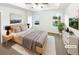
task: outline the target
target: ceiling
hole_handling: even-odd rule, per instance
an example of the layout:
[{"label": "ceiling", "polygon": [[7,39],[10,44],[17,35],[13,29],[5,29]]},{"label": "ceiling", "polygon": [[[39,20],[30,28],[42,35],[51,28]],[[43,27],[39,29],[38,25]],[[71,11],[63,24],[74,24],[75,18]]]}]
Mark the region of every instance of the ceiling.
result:
[{"label": "ceiling", "polygon": [[35,11],[45,10],[54,9],[58,9],[60,5],[61,4],[56,4],[52,3],[54,4],[50,3],[35,3],[31,4],[33,3],[29,4],[26,3],[26,5],[28,8],[29,9]]},{"label": "ceiling", "polygon": [[49,10],[62,10],[66,8],[68,8],[66,7],[70,4],[68,3],[8,3],[11,5],[25,9],[25,10],[36,11]]}]

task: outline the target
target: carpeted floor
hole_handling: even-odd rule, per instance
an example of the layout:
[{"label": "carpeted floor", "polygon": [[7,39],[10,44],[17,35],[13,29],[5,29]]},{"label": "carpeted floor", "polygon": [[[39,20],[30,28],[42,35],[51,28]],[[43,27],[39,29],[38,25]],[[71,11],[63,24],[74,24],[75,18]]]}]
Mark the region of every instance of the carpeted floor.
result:
[{"label": "carpeted floor", "polygon": [[[54,44],[55,42],[55,47],[54,48],[56,49],[51,51],[55,51],[57,52],[52,52],[48,54],[57,55],[67,55],[67,53],[64,46],[63,41],[61,39],[60,35],[56,34],[48,34],[55,37],[55,41]],[[10,47],[14,45],[16,46],[18,45],[15,45],[15,42],[8,42],[8,46],[6,46],[4,42],[3,46],[0,45],[0,55],[21,55],[23,53],[20,51],[15,51],[17,50]],[[50,44],[52,45],[50,46],[52,50],[53,48],[52,49],[53,46],[52,41]],[[35,53],[31,55],[37,55]],[[48,50],[47,51],[47,52],[51,50],[50,49]],[[25,52],[24,54],[26,54]],[[51,40],[52,40],[52,39],[51,38]],[[30,52],[30,54],[31,54],[31,53]],[[45,54],[46,54],[46,53],[45,52]]]},{"label": "carpeted floor", "polygon": [[[7,47],[4,42],[2,46],[0,44],[0,55],[37,55],[39,54],[29,51],[28,49],[24,50],[25,49],[21,46],[12,41],[8,41]],[[42,54],[45,55],[56,55],[55,41],[55,40],[54,36],[52,36],[48,37],[48,39],[47,43],[49,43],[46,45],[46,49],[44,53]],[[50,48],[49,49],[49,47],[50,47]]]},{"label": "carpeted floor", "polygon": [[0,55],[21,55],[21,53],[19,53],[15,50],[10,47],[16,43],[12,41],[9,41],[7,45],[4,43],[2,44],[4,45],[0,45]]},{"label": "carpeted floor", "polygon": [[2,46],[0,46],[0,55],[22,55],[15,50],[11,48],[6,48]]},{"label": "carpeted floor", "polygon": [[[48,38],[45,46],[45,50],[42,55],[56,55],[55,40],[55,37],[53,36],[48,36]],[[32,51],[29,51],[27,48],[26,50],[21,46],[17,44],[16,44],[12,46],[13,49],[20,53],[24,55],[38,55],[38,54]]]},{"label": "carpeted floor", "polygon": [[67,55],[67,52],[64,46],[63,40],[62,40],[60,35],[58,34],[50,33],[48,34],[55,37],[55,41],[56,51],[56,55]]}]

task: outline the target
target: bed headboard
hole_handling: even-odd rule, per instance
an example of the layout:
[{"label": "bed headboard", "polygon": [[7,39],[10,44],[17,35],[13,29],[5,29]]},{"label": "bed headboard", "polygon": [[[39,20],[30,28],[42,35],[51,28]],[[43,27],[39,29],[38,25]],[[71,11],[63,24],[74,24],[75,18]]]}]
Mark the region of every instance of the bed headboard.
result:
[{"label": "bed headboard", "polygon": [[27,24],[12,24],[10,25],[11,27],[11,31],[14,32],[20,32],[28,29]]}]

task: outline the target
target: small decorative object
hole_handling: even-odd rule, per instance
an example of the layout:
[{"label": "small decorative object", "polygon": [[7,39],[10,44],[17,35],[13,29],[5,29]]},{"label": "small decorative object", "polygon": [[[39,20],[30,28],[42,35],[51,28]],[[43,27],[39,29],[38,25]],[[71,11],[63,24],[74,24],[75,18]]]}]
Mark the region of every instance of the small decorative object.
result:
[{"label": "small decorative object", "polygon": [[62,31],[64,28],[64,23],[59,22],[58,27],[59,32],[62,33]]},{"label": "small decorative object", "polygon": [[31,24],[27,23],[28,28],[31,26],[29,25]]},{"label": "small decorative object", "polygon": [[66,32],[69,32],[69,28],[67,26]]},{"label": "small decorative object", "polygon": [[6,35],[9,35],[9,30],[12,28],[9,26],[5,26],[5,30],[7,30]]}]

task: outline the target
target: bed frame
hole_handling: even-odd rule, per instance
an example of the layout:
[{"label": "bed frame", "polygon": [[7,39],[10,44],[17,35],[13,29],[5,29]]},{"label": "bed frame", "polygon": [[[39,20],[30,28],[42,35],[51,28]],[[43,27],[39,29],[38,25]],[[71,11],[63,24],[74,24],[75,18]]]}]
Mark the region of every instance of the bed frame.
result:
[{"label": "bed frame", "polygon": [[[47,38],[46,40],[43,47],[42,48],[37,46],[36,45],[36,49],[35,52],[36,52],[41,55],[42,55],[45,50],[47,41]],[[14,38],[13,41],[21,45],[22,45],[23,41],[22,37],[21,37],[14,35],[13,34]],[[22,26],[22,24],[18,24],[20,25],[11,25],[12,30],[11,28],[12,33],[13,32],[16,32],[15,28],[16,28],[18,26]],[[16,27],[15,27],[15,26],[16,26]]]},{"label": "bed frame", "polygon": [[[43,47],[41,48],[37,46],[36,47],[36,51],[35,52],[39,53],[37,54],[42,54],[45,50],[47,40],[46,42],[45,40],[45,43]],[[23,39],[22,38],[15,35],[13,41],[14,41],[19,44],[22,45],[23,41]]]}]

